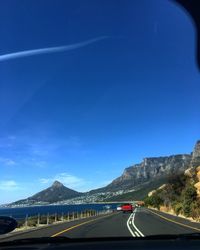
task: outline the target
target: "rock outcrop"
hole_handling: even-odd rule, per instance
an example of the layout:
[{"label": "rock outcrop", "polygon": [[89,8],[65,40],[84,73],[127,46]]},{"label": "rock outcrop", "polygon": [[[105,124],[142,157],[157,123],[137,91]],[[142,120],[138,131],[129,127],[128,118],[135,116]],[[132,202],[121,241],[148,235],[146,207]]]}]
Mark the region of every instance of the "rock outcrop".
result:
[{"label": "rock outcrop", "polygon": [[108,185],[106,187],[91,191],[91,193],[98,192],[109,192],[121,190],[139,189],[143,184],[157,180],[157,179],[166,178],[171,175],[176,175],[174,174],[183,173],[187,169],[191,162],[192,156],[191,154],[182,154],[178,155],[175,155],[163,157],[156,157],[146,158],[139,164],[134,165],[125,169],[122,175],[114,180]]},{"label": "rock outcrop", "polygon": [[195,145],[194,150],[192,154],[182,154],[163,157],[155,157],[145,158],[140,164],[136,164],[125,169],[122,175],[114,180],[108,185],[106,187],[95,190],[90,191],[90,193],[107,192],[122,190],[137,190],[142,188],[143,184],[154,182],[159,179],[163,179],[163,184],[165,184],[164,179],[169,177],[170,175],[174,175],[185,172],[185,175],[192,178],[196,173],[195,168],[200,165],[200,139]]},{"label": "rock outcrop", "polygon": [[199,165],[196,169],[196,177],[198,181],[199,182],[196,182],[194,186],[195,186],[197,193],[198,197],[200,197],[200,167]]},{"label": "rock outcrop", "polygon": [[194,150],[192,154],[191,167],[195,167],[195,168],[199,166],[200,166],[200,141],[199,139],[196,143],[195,148],[194,146]]}]

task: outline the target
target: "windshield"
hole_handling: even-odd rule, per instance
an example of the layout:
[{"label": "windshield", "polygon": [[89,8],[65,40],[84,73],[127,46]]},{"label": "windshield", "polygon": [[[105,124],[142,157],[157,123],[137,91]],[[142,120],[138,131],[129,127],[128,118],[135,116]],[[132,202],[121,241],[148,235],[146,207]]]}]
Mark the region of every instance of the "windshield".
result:
[{"label": "windshield", "polygon": [[196,30],[192,19],[182,7],[173,1],[157,0],[141,0],[137,1],[125,0],[103,0],[49,1],[1,0],[0,5],[0,116],[0,215],[14,218],[18,223],[17,228],[8,234],[0,234],[0,240],[9,240],[25,238],[66,236],[72,238],[113,237],[142,237],[161,234],[180,234],[200,232],[200,140],[200,122],[199,73],[196,61]]}]

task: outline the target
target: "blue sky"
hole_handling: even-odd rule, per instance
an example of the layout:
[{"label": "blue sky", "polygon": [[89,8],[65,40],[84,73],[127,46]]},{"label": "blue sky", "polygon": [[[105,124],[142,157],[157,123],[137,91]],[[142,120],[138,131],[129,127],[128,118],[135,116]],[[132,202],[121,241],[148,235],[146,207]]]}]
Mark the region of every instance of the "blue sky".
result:
[{"label": "blue sky", "polygon": [[192,22],[185,12],[171,2],[159,0],[121,1],[110,0],[70,1],[30,1],[6,0],[0,2],[0,56],[17,52],[72,45],[100,37],[106,38],[81,47],[56,53],[40,54],[0,61],[0,188],[1,192],[0,203],[4,203],[27,197],[49,186],[56,179],[60,180],[68,187],[80,191],[85,191],[105,185],[122,173],[124,168],[142,161],[143,157],[160,156],[191,152],[197,139],[200,139],[200,121],[199,74],[195,61],[195,32]]}]

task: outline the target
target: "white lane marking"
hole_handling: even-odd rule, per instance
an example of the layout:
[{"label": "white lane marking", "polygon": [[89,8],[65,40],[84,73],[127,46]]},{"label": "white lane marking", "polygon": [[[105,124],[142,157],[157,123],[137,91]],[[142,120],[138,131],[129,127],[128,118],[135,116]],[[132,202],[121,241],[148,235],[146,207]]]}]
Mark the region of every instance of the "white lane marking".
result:
[{"label": "white lane marking", "polygon": [[137,209],[136,209],[134,214],[132,218],[132,224],[135,230],[138,232],[140,236],[144,237],[144,235],[136,226],[134,222],[136,211],[137,213]]},{"label": "white lane marking", "polygon": [[137,237],[140,237],[139,233],[137,231],[133,232],[135,233]]},{"label": "white lane marking", "polygon": [[133,214],[131,214],[128,219],[127,222],[127,226],[129,231],[134,238],[135,236],[135,235],[133,231],[131,229],[129,225],[129,223],[131,219]]}]

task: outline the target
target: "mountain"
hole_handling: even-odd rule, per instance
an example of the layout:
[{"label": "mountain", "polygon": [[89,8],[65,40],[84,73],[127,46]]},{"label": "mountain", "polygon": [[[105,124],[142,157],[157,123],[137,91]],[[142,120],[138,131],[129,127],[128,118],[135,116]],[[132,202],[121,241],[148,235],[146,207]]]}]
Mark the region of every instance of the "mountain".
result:
[{"label": "mountain", "polygon": [[[134,189],[133,191],[124,193],[114,197],[108,199],[111,200],[119,200],[142,199],[153,189],[157,189],[163,184],[168,182],[171,177],[175,175],[184,173],[186,171],[193,172],[189,174],[193,176],[194,169],[200,165],[200,139],[196,143],[192,154],[186,154],[176,155],[165,157],[157,157],[145,158],[142,163],[134,165],[128,168],[126,168],[121,176],[117,178],[111,183],[107,186],[101,189],[91,191],[94,192],[102,192],[115,191],[121,189],[126,190],[130,189]],[[200,181],[199,183],[199,193],[200,191]]]},{"label": "mountain", "polygon": [[192,154],[192,158],[190,166],[192,167],[196,167],[200,166],[200,140],[198,140],[195,145],[194,150]]},{"label": "mountain", "polygon": [[157,178],[156,180],[149,182],[147,182],[139,186],[139,188],[133,191],[123,193],[106,199],[106,201],[121,201],[138,200],[142,200],[146,197],[149,192],[158,188],[162,185],[168,181],[168,178],[163,177],[165,178]]},{"label": "mountain", "polygon": [[91,193],[104,192],[110,192],[122,190],[136,189],[136,190],[146,183],[154,181],[154,182],[159,179],[164,179],[171,175],[176,173],[180,173],[187,169],[191,162],[192,158],[192,154],[181,154],[179,155],[175,155],[163,157],[157,157],[145,158],[140,164],[136,164],[125,169],[122,175],[111,182],[110,184],[103,188],[92,190]]},{"label": "mountain", "polygon": [[151,190],[145,198],[145,203],[147,206],[156,208],[162,211],[168,212],[187,217],[189,217],[199,222],[200,214],[200,141],[197,141],[192,156],[191,162],[187,169],[182,173],[171,176],[165,184],[153,190]]},{"label": "mountain", "polygon": [[[60,202],[79,202],[88,202],[101,201],[135,199],[139,200],[144,198],[148,193],[150,191],[157,188],[168,181],[171,176],[183,173],[189,168],[193,169],[195,167],[200,166],[200,139],[196,144],[192,153],[190,154],[182,154],[160,157],[150,157],[146,158],[140,163],[129,167],[125,169],[122,175],[114,180],[108,185],[104,187],[84,193],[80,193],[65,187],[62,183],[55,181],[52,186],[24,200],[21,200],[11,204],[13,205],[28,204],[28,205],[37,204],[45,204]],[[199,193],[200,191],[200,182],[199,184]]]},{"label": "mountain", "polygon": [[55,181],[52,185],[52,186],[36,194],[29,198],[31,199],[31,200],[47,202],[51,202],[60,201],[66,199],[73,198],[78,196],[82,194],[78,192],[73,190],[66,187],[61,183],[59,181]]},{"label": "mountain", "polygon": [[27,205],[40,204],[46,204],[60,201],[65,200],[72,198],[74,198],[83,194],[66,187],[61,183],[58,181],[54,181],[54,183],[48,188],[26,199],[20,200],[16,202],[12,203],[12,205],[29,204]]}]

